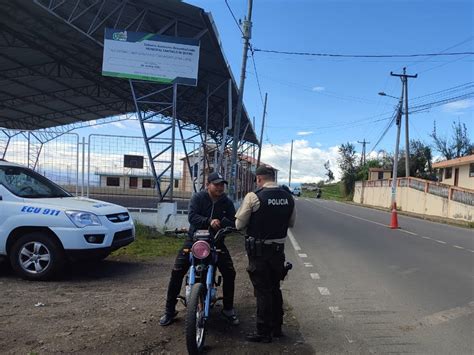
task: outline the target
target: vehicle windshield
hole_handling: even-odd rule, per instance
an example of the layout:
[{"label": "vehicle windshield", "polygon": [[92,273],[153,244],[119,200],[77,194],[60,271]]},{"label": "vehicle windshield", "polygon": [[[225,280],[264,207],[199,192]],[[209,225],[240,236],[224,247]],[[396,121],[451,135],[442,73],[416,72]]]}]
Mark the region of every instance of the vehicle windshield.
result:
[{"label": "vehicle windshield", "polygon": [[46,178],[32,170],[26,168],[13,166],[0,166],[0,183],[4,186],[11,192],[17,196],[25,198],[46,198],[67,197],[71,197],[72,195]]}]

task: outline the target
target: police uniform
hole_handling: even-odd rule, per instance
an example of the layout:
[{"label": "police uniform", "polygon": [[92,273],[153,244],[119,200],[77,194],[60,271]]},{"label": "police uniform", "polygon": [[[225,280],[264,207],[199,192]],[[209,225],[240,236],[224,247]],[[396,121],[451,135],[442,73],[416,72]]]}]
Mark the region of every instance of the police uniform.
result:
[{"label": "police uniform", "polygon": [[276,335],[281,332],[281,327],[283,320],[283,304],[280,286],[280,281],[284,273],[284,264],[285,260],[284,247],[288,227],[292,227],[295,223],[296,215],[293,196],[274,182],[266,182],[262,188],[247,194],[236,215],[236,228],[241,229],[247,228],[247,238],[254,237],[258,246],[256,255],[247,251],[249,262],[247,270],[254,288],[254,293],[257,299],[257,334],[271,339],[272,331]]}]

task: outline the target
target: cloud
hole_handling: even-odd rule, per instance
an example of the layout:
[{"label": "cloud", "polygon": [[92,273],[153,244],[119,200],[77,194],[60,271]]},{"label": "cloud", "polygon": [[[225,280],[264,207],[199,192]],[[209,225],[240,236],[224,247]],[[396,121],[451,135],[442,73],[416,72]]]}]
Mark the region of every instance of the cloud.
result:
[{"label": "cloud", "polygon": [[312,88],[312,91],[319,92],[321,92],[325,90],[325,87],[320,86],[316,86]]},{"label": "cloud", "polygon": [[121,122],[112,122],[111,124],[116,127],[120,129],[124,129],[127,127]]},{"label": "cloud", "polygon": [[95,130],[99,129],[99,126],[97,124],[97,120],[91,120],[90,122],[89,120],[90,127]]},{"label": "cloud", "polygon": [[464,100],[455,101],[442,106],[444,111],[449,113],[458,114],[463,112],[461,111],[471,107],[474,106],[474,100],[468,99]]},{"label": "cloud", "polygon": [[[341,174],[337,165],[338,151],[339,147],[335,146],[324,149],[317,147],[310,146],[308,140],[294,140],[292,167],[292,175],[291,180],[298,183],[311,182],[315,183],[321,180],[327,179],[326,172],[324,165],[326,161],[329,161],[331,169],[335,176],[336,180],[340,179]],[[290,159],[291,143],[287,143],[280,145],[276,145],[264,144],[262,151],[262,161],[273,166],[279,170],[278,179],[280,183],[287,183],[289,175],[289,163]]]},{"label": "cloud", "polygon": [[313,131],[301,131],[297,132],[297,135],[300,136],[304,136],[309,135],[313,133]]}]

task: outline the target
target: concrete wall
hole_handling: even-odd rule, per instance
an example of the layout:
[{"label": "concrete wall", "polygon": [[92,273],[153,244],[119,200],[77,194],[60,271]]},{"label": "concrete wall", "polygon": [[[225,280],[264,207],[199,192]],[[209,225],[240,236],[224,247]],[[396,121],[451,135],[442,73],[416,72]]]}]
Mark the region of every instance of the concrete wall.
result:
[{"label": "concrete wall", "polygon": [[[455,219],[474,222],[474,191],[465,189],[457,189],[445,185],[412,178],[408,179],[403,178],[398,181],[396,201],[397,206],[400,210],[424,215]],[[391,180],[383,180],[385,181],[363,182],[357,182],[355,188],[353,201],[357,203],[361,203],[374,206],[389,208],[391,201]],[[465,203],[453,200],[454,189],[459,194],[463,195]],[[402,184],[400,180],[405,180]],[[423,187],[423,192],[419,189]]]},{"label": "concrete wall", "polygon": [[169,203],[159,203],[157,207],[157,211],[152,212],[148,211],[130,212],[134,221],[136,221],[147,226],[155,228],[160,231],[185,228],[189,228],[188,215],[186,214],[177,214],[177,206],[176,202],[171,202]]}]

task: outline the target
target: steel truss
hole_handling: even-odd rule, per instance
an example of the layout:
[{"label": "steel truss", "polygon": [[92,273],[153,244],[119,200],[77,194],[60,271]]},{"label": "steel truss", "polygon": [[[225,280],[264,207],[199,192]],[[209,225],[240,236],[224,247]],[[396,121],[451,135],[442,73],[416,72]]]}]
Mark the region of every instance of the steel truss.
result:
[{"label": "steel truss", "polygon": [[[232,129],[235,112],[232,106],[232,79],[223,79],[222,83],[210,91],[209,86],[206,93],[200,92],[205,98],[199,107],[178,99],[196,88],[161,85],[149,82],[129,80],[135,111],[140,124],[152,172],[156,181],[157,193],[160,200],[173,199],[173,185],[175,174],[175,159],[176,127],[178,129],[187,159],[187,167],[192,178],[194,191],[204,188],[206,175],[213,170],[228,174],[225,153],[229,151],[232,138],[229,133]],[[172,13],[163,12],[150,14],[153,10],[145,8],[141,9],[131,0],[32,0],[36,5],[62,21],[97,45],[103,47],[102,31],[105,26],[133,31],[137,31],[176,36],[183,33],[195,39],[200,39],[209,31],[195,23],[174,17]],[[51,80],[60,85],[61,89],[51,93],[38,92],[20,98],[11,96],[4,92],[6,99],[1,103],[13,108],[20,101],[41,105],[52,97],[73,106],[75,105],[67,99],[77,94],[92,97],[99,95],[112,99],[107,105],[97,102],[88,107],[76,107],[67,113],[73,117],[85,112],[92,114],[109,109],[128,110],[121,98],[124,94],[123,89],[105,85],[100,77],[95,77],[82,70],[75,64],[67,63],[60,58],[54,48],[49,47],[46,40],[42,50],[53,62],[27,67],[18,62],[21,69],[0,71],[0,78],[9,78],[18,84],[27,85],[15,78],[28,75],[48,76]],[[11,33],[6,29],[7,36],[5,40],[9,45],[34,47],[36,44],[20,33]],[[54,78],[58,75],[62,78],[77,75],[97,84],[79,88],[67,86],[64,81]],[[189,150],[190,139],[200,136],[199,161],[197,171],[190,163],[189,156],[196,154],[196,149]],[[177,117],[177,105],[192,108],[186,112],[195,112],[193,123],[189,123],[190,117]],[[215,92],[228,84],[228,100],[212,96]],[[36,119],[53,121],[57,119],[55,111]],[[218,127],[215,121],[209,124],[209,117],[223,117],[222,126]],[[212,161],[208,153],[211,144],[220,149],[215,149]],[[216,74],[209,70],[202,70],[200,77]],[[171,152],[171,159],[163,158],[164,152]],[[154,151],[157,141],[164,147]],[[88,54],[80,52],[81,58],[85,59]],[[74,57],[73,51],[69,51],[66,56]],[[35,135],[40,147],[36,150],[41,151],[41,142]],[[159,25],[153,16],[160,16]],[[170,181],[162,188],[161,182]],[[185,132],[192,132],[190,136],[185,137]],[[213,109],[210,113],[211,101]]]}]

